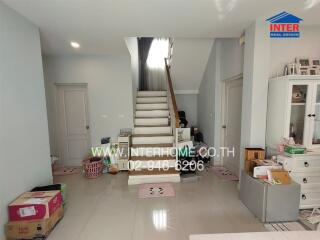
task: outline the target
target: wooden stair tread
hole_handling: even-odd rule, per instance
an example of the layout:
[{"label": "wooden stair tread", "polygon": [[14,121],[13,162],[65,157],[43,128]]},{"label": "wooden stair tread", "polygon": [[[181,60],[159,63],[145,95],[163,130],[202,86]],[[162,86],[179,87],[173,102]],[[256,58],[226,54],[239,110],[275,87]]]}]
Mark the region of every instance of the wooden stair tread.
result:
[{"label": "wooden stair tread", "polygon": [[129,176],[135,176],[152,175],[156,175],[173,174],[179,174],[181,173],[174,168],[170,168],[166,171],[162,169],[155,169],[151,170],[151,171],[147,169],[137,170],[132,170],[128,172]]},{"label": "wooden stair tread", "polygon": [[163,117],[163,116],[158,117],[160,116],[152,116],[148,117],[135,117],[135,119],[169,119],[169,117],[167,116]]},{"label": "wooden stair tread", "polygon": [[172,134],[162,133],[157,134],[153,133],[151,134],[133,134],[132,137],[173,137],[173,136]]},{"label": "wooden stair tread", "polygon": [[136,98],[154,98],[167,97],[166,95],[152,95],[140,96],[142,95],[139,96],[138,94]]},{"label": "wooden stair tread", "polygon": [[163,156],[154,156],[150,157],[146,156],[131,156],[130,160],[133,161],[156,161],[169,160],[173,160],[177,159],[173,156],[169,155],[165,155]]},{"label": "wooden stair tread", "polygon": [[138,109],[140,110],[136,110],[136,112],[147,111],[149,112],[154,111],[158,111],[156,112],[163,111],[170,111],[167,109],[148,109],[150,110],[146,109],[147,110],[143,109]]},{"label": "wooden stair tread", "polygon": [[134,125],[134,127],[169,127],[169,124],[159,124],[157,125]]},{"label": "wooden stair tread", "polygon": [[135,104],[167,104],[167,102],[138,102]]},{"label": "wooden stair tread", "polygon": [[173,147],[173,144],[134,144],[130,147],[135,148],[143,148],[154,147],[152,148],[159,147]]},{"label": "wooden stair tread", "polygon": [[169,109],[136,109],[136,111],[169,111]]}]

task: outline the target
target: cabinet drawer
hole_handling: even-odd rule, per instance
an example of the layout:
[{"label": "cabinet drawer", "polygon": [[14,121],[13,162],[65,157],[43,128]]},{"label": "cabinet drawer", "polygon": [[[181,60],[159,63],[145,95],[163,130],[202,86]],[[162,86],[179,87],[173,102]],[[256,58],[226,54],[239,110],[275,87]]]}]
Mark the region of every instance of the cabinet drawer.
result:
[{"label": "cabinet drawer", "polygon": [[283,166],[285,170],[295,172],[320,172],[320,159],[304,159],[306,160],[300,159],[285,159],[287,160],[283,161]]},{"label": "cabinet drawer", "polygon": [[320,189],[320,183],[311,183],[307,184],[301,184],[301,192],[314,191],[317,189],[317,190]]},{"label": "cabinet drawer", "polygon": [[129,157],[129,145],[124,143],[120,143],[119,146],[119,154],[120,154],[119,158],[122,159],[128,159]]},{"label": "cabinet drawer", "polygon": [[301,191],[300,198],[300,205],[312,205],[316,204],[320,205],[320,189],[318,188],[319,189],[309,190]]},{"label": "cabinet drawer", "polygon": [[118,166],[119,170],[128,170],[128,160],[118,160]]},{"label": "cabinet drawer", "polygon": [[320,172],[292,172],[290,175],[293,180],[298,183],[302,185],[307,184],[320,184]]}]

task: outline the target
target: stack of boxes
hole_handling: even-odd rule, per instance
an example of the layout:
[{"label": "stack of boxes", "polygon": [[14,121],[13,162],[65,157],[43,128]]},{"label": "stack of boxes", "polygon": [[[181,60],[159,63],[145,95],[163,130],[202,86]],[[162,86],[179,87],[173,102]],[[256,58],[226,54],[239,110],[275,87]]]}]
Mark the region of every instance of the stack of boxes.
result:
[{"label": "stack of boxes", "polygon": [[27,192],[23,194],[11,203],[8,207],[8,211],[9,221],[6,225],[5,228],[7,239],[27,239],[44,238],[48,236],[48,235],[54,227],[63,216],[63,204],[62,196],[60,191],[43,191],[41,192]]},{"label": "stack of boxes", "polygon": [[256,163],[253,161],[259,159],[261,160],[265,159],[265,150],[261,148],[245,148],[245,171],[250,174],[252,175],[254,167],[256,166]]}]

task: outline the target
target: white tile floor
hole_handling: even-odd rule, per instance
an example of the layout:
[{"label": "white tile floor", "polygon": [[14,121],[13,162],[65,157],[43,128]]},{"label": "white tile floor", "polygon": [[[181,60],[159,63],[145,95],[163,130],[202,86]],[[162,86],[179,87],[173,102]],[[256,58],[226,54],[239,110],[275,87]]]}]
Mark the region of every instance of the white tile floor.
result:
[{"label": "white tile floor", "polygon": [[87,240],[91,239],[100,240],[112,239],[121,240],[143,240],[172,239],[176,240],[187,239],[192,234],[208,234],[212,233],[266,231],[263,226],[246,208],[238,199],[237,183],[219,180],[211,171],[202,174],[200,182],[173,184],[176,191],[176,197],[140,199],[138,197],[138,186],[127,186],[127,173],[121,173],[117,175],[105,175],[95,180],[88,180],[79,175],[57,177],[54,182],[65,182],[68,187],[68,205],[64,217],[48,238],[48,240]]}]

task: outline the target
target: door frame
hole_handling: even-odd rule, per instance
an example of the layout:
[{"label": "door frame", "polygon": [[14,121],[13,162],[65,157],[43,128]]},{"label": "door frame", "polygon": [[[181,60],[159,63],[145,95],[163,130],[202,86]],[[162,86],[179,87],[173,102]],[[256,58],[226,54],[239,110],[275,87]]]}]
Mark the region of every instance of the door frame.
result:
[{"label": "door frame", "polygon": [[[221,97],[220,120],[221,124],[220,129],[220,146],[223,146],[224,148],[225,142],[225,134],[224,130],[223,125],[225,125],[226,115],[225,117],[226,99],[226,84],[233,81],[242,79],[242,84],[243,82],[243,74],[241,73],[230,78],[223,80],[222,79],[221,88]],[[222,167],[224,164],[224,159],[221,155],[220,160]],[[242,115],[242,110],[241,113]]]},{"label": "door frame", "polygon": [[86,93],[86,97],[87,117],[88,121],[87,123],[89,127],[90,130],[88,136],[88,147],[92,146],[91,145],[91,125],[89,109],[88,85],[88,84],[89,83],[54,83],[54,111],[55,115],[54,122],[55,120],[54,129],[54,149],[55,155],[57,155],[59,159],[58,159],[57,163],[62,164],[61,153],[61,149],[59,149],[59,145],[58,141],[59,137],[58,138],[59,130],[59,110],[57,98],[58,98],[58,88],[63,87],[82,87],[85,89]]}]

